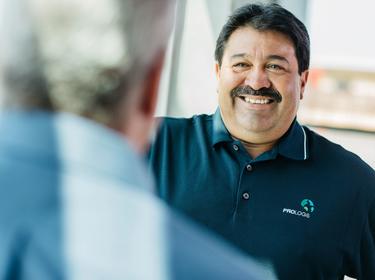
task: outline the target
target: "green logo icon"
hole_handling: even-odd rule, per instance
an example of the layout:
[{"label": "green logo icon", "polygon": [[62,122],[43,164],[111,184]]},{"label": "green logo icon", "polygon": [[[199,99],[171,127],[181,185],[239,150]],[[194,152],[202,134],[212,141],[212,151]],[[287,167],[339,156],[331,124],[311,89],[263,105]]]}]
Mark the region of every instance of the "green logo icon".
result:
[{"label": "green logo icon", "polygon": [[301,205],[304,210],[309,213],[312,213],[313,212],[315,207],[313,202],[312,201],[308,199],[304,199],[303,201],[302,199]]}]

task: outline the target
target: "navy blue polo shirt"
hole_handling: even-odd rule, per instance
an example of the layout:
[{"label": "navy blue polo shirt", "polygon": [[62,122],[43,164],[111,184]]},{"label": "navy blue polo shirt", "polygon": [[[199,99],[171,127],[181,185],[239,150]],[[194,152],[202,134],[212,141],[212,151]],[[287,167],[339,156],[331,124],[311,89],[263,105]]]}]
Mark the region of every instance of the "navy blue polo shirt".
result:
[{"label": "navy blue polo shirt", "polygon": [[253,159],[238,140],[234,140],[228,132],[217,109],[215,115],[201,115],[186,119],[172,118],[164,118],[149,154],[150,165],[156,177],[158,195],[170,205],[217,232],[255,258],[272,264],[279,279],[341,279],[345,275],[361,279],[375,279],[375,172],[356,155],[331,142],[294,120],[289,129],[274,148]]}]

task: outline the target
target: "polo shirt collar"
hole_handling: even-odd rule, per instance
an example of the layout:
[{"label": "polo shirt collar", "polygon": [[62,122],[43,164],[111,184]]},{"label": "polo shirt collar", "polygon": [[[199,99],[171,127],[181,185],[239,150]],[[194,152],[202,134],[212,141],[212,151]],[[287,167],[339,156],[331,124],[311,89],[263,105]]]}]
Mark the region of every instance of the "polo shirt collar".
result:
[{"label": "polo shirt collar", "polygon": [[296,160],[304,160],[308,159],[309,154],[307,142],[307,136],[304,128],[300,125],[296,119],[294,119],[289,129],[280,140],[278,146],[279,155],[280,154],[288,158]]},{"label": "polo shirt collar", "polygon": [[220,109],[218,107],[217,109],[213,116],[213,129],[212,142],[212,146],[216,146],[218,143],[225,142],[229,142],[233,141],[233,139],[225,126],[221,117]]},{"label": "polo shirt collar", "polygon": [[[291,126],[281,139],[276,147],[279,154],[288,158],[296,160],[307,160],[309,155],[307,141],[307,136],[304,128],[300,125],[296,119],[294,119]],[[222,142],[232,142],[233,139],[228,131],[225,126],[221,117],[220,109],[218,108],[213,116],[213,124],[212,145],[215,146]]]}]

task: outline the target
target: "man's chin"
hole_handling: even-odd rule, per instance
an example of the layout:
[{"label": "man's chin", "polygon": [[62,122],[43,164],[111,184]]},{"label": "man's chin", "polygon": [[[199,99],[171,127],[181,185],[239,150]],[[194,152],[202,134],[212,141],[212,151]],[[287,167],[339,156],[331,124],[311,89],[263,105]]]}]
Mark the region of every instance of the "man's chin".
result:
[{"label": "man's chin", "polygon": [[265,118],[260,119],[252,117],[253,118],[243,118],[237,119],[236,124],[236,126],[240,127],[243,132],[251,134],[258,133],[265,133],[270,130],[273,126],[272,124],[272,120],[268,119],[263,119]]}]

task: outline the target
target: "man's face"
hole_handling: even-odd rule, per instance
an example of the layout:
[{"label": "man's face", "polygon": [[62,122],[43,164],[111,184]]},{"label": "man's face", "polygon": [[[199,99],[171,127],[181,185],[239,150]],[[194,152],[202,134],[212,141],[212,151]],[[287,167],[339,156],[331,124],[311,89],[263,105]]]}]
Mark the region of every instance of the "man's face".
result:
[{"label": "man's face", "polygon": [[[299,76],[298,69],[298,64],[293,43],[288,37],[281,33],[273,31],[258,31],[251,27],[242,27],[232,33],[225,47],[221,68],[217,63],[216,70],[218,81],[219,104],[223,120],[227,128],[233,137],[252,143],[263,143],[277,140],[287,131],[297,112],[299,101],[302,97],[308,74],[307,70]],[[257,95],[249,95],[260,89],[271,91],[270,95],[262,91],[254,93]]]}]

